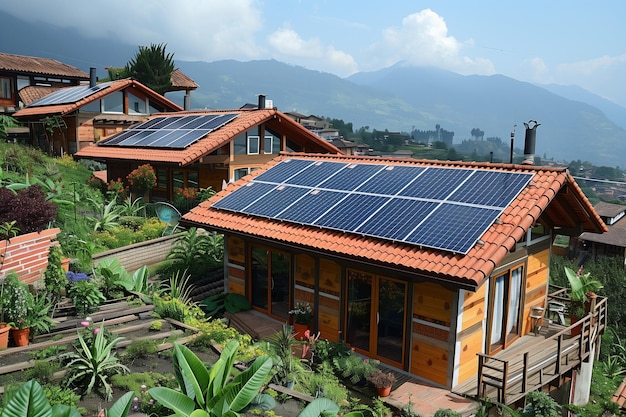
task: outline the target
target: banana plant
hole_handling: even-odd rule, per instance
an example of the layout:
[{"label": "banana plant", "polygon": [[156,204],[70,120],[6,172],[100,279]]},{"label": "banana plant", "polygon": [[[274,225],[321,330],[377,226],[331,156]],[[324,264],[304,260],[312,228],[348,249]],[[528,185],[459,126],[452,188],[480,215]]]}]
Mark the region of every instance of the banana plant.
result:
[{"label": "banana plant", "polygon": [[[58,404],[51,406],[40,384],[34,380],[30,380],[22,385],[16,393],[9,399],[1,413],[0,417],[21,417],[25,416],[34,417],[81,417],[80,413],[76,408],[66,405]],[[109,417],[127,417],[135,393],[131,391],[119,398],[112,406],[106,414]]]},{"label": "banana plant", "polygon": [[211,368],[207,369],[200,359],[184,345],[174,344],[174,371],[181,392],[165,387],[156,387],[149,390],[149,394],[162,405],[174,411],[175,415],[190,417],[238,417],[252,402],[264,402],[266,394],[259,394],[260,389],[266,380],[272,367],[272,361],[269,356],[258,356],[249,368],[231,379],[231,374],[239,343],[235,340],[231,340],[224,348],[219,358]]}]

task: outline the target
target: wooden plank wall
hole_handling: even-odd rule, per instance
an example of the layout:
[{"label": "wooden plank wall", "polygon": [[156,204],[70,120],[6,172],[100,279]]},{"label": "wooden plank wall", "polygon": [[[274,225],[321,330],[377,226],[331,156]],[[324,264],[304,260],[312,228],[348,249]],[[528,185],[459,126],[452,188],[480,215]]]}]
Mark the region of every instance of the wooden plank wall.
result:
[{"label": "wooden plank wall", "polygon": [[448,365],[450,357],[450,326],[454,293],[439,284],[425,282],[414,284],[412,335],[411,373],[442,385],[448,385]]},{"label": "wooden plank wall", "polygon": [[475,376],[478,368],[478,360],[477,353],[483,353],[483,322],[485,318],[485,310],[486,306],[485,293],[485,289],[488,284],[488,280],[475,292],[465,291],[461,290],[461,296],[463,297],[462,310],[462,318],[458,326],[460,326],[460,331],[457,336],[457,345],[460,349],[457,367],[458,379],[457,383],[462,383]]},{"label": "wooden plank wall", "polygon": [[[319,304],[314,312],[317,318],[317,329],[320,333],[320,337],[333,341],[337,341],[339,337],[340,300],[341,276],[341,267],[337,264],[329,260],[323,259],[319,259],[319,284],[318,288]],[[315,281],[317,273],[315,269],[315,259],[307,255],[301,254],[296,256],[295,281],[295,287],[294,302],[315,304]]]},{"label": "wooden plank wall", "polygon": [[549,258],[550,250],[546,249],[537,253],[528,255],[526,286],[525,291],[525,301],[523,313],[522,335],[526,334],[532,331],[533,322],[529,318],[531,310],[534,306],[546,308],[547,290],[549,278],[548,272],[549,264]]},{"label": "wooden plank wall", "polygon": [[227,282],[228,292],[234,293],[246,296],[245,287],[245,240],[231,236],[227,237],[228,258],[227,267],[228,271]]}]

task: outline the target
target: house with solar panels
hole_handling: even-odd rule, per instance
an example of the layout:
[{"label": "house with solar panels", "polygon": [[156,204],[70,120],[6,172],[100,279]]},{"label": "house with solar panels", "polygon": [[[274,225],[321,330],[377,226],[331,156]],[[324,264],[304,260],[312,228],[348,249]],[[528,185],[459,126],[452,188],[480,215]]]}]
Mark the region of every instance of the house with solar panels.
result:
[{"label": "house with solar panels", "polygon": [[[606,299],[597,297],[588,316],[573,324],[552,320],[552,306],[567,304],[566,291],[549,286],[549,264],[554,234],[577,235],[583,232],[603,233],[607,228],[566,169],[525,165],[452,162],[336,155],[282,154],[264,166],[232,184],[182,217],[186,224],[213,230],[225,236],[226,291],[246,296],[256,315],[284,322],[292,320],[288,312],[298,303],[310,303],[315,314],[311,329],[330,341],[341,340],[360,354],[378,360],[404,375],[387,401],[398,406],[424,401],[424,390],[437,387],[462,396],[479,397],[510,404],[522,401],[527,392],[539,389],[555,391],[566,404],[590,383],[589,365],[606,322]],[[574,328],[583,330],[575,335]]]},{"label": "house with solar panels", "polygon": [[29,103],[32,96],[39,94],[39,91],[45,90],[46,94],[61,88],[79,85],[82,81],[89,81],[89,74],[79,69],[52,59],[19,55],[4,53],[0,53],[0,113],[11,115]]},{"label": "house with solar panels", "polygon": [[260,96],[258,106],[234,110],[194,111],[159,114],[153,116],[143,123],[138,123],[77,152],[74,157],[101,161],[106,164],[108,179],[124,178],[138,166],[148,163],[156,170],[157,184],[150,194],[153,200],[173,200],[175,188],[212,188],[219,191],[224,184],[249,174],[277,156],[281,152],[302,152],[339,154],[340,150],[330,143],[322,139],[276,109],[265,107],[264,96]]},{"label": "house with solar panels", "polygon": [[48,91],[32,101],[24,108],[13,114],[15,118],[29,126],[32,144],[51,151],[57,155],[65,153],[73,154],[82,148],[144,120],[153,113],[174,112],[184,110],[180,106],[137,81],[130,79],[124,79],[100,83],[96,82],[95,68],[91,68],[89,83]]}]

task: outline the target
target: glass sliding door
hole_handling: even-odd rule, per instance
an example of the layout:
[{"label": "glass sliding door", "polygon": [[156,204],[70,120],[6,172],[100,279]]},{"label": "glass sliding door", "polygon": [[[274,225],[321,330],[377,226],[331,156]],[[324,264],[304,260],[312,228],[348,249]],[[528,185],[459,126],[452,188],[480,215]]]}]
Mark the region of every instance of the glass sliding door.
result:
[{"label": "glass sliding door", "polygon": [[289,289],[291,262],[288,254],[259,247],[252,247],[251,288],[251,303],[253,307],[277,318],[287,320],[289,317]]},{"label": "glass sliding door", "polygon": [[406,324],[407,283],[369,274],[362,272],[349,270],[347,274],[348,279],[346,341],[349,345],[362,353],[403,368]]}]

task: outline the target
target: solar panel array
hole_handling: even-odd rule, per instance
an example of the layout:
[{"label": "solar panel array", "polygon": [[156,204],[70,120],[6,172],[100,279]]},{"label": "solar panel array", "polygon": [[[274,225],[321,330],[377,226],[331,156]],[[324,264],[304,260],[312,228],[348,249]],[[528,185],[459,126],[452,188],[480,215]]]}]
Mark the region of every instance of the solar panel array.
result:
[{"label": "solar panel array", "polygon": [[100,91],[109,87],[111,83],[102,83],[91,87],[87,85],[83,85],[74,87],[66,87],[52,93],[30,104],[28,107],[35,107],[51,105],[74,103],[82,99],[90,96]]},{"label": "solar panel array", "polygon": [[183,149],[196,142],[213,131],[218,129],[236,118],[239,113],[227,113],[225,114],[169,116],[157,117],[128,129],[98,143],[101,146],[140,147],[155,148],[176,148]]},{"label": "solar panel array", "polygon": [[354,233],[459,253],[466,254],[502,212],[531,180],[533,174],[490,170],[359,163],[355,164],[294,158],[286,159],[213,204],[217,209]]}]

